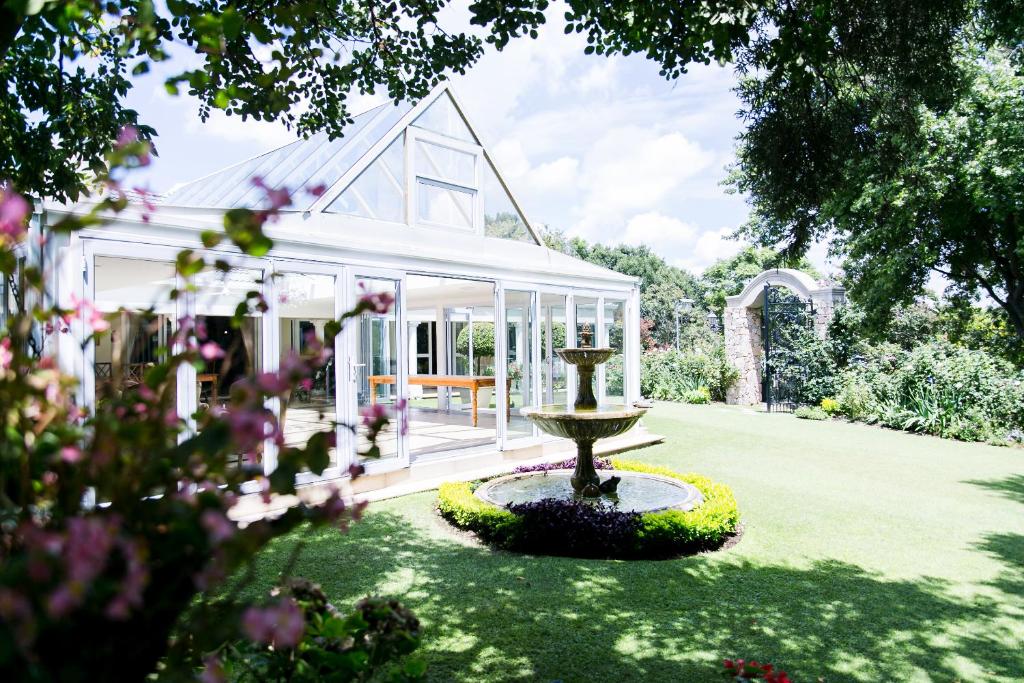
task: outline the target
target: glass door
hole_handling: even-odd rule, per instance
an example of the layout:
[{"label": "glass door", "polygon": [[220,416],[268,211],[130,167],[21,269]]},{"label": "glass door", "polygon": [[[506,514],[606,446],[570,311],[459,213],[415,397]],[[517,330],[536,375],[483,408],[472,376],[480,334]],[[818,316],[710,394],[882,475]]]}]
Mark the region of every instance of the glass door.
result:
[{"label": "glass door", "polygon": [[[312,354],[324,340],[325,326],[342,314],[339,287],[339,269],[318,264],[283,262],[277,264],[273,279],[273,310],[276,315],[278,335],[273,355],[280,366],[290,361],[291,357]],[[296,387],[277,404],[278,417],[286,446],[303,447],[314,434],[332,430],[336,431],[338,447],[331,449],[329,467],[319,476],[309,472],[300,473],[298,481],[304,483],[321,478],[332,478],[340,475],[344,458],[340,454],[346,453],[344,438],[346,431],[338,427],[338,416],[344,414],[339,387],[338,361],[342,343],[338,336],[325,364],[316,371],[308,384]]]},{"label": "glass door", "polygon": [[535,436],[535,427],[521,413],[522,408],[539,406],[542,400],[542,392],[540,386],[540,328],[538,324],[538,295],[536,291],[517,289],[513,286],[503,289],[504,327],[503,339],[505,343],[507,396],[508,405],[505,436],[508,440]]},{"label": "glass door", "polygon": [[[355,272],[352,283],[353,307],[361,297],[371,297],[378,301],[393,300],[388,310],[365,310],[351,325],[348,365],[349,393],[354,403],[353,415],[356,426],[353,455],[372,473],[396,469],[406,466],[409,461],[407,434],[409,429],[407,408],[408,384],[406,365],[402,359],[407,357],[408,331],[404,308],[404,274],[373,269],[360,269]],[[365,457],[369,444],[368,435],[373,416],[378,413],[388,416],[391,423],[377,435],[378,453]]]}]

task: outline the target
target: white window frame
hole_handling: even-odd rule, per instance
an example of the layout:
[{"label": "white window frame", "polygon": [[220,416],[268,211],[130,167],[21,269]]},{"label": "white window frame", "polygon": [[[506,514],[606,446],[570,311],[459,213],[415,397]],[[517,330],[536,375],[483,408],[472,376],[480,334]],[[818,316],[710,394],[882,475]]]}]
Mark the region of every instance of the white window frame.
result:
[{"label": "white window frame", "polygon": [[[406,129],[405,141],[406,165],[406,195],[407,199],[406,222],[411,226],[422,226],[443,229],[461,233],[483,234],[483,227],[482,164],[485,163],[482,147],[419,128],[411,126]],[[421,220],[419,216],[420,182],[444,189],[471,194],[470,228],[429,221]],[[474,156],[473,185],[464,185],[431,173],[421,173],[416,165],[419,153],[418,144],[420,141]]]}]

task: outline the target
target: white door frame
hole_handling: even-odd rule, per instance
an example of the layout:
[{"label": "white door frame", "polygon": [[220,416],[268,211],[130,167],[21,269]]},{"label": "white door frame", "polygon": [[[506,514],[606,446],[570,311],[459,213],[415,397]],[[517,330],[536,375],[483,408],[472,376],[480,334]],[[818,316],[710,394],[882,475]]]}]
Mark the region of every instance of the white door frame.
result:
[{"label": "white door frame", "polygon": [[[395,281],[397,290],[394,308],[396,312],[396,381],[395,389],[398,399],[409,397],[407,364],[408,330],[406,307],[406,271],[371,267],[351,266],[347,278],[349,289],[347,302],[349,310],[355,306],[361,293],[357,284],[360,279],[374,279]],[[358,323],[345,330],[348,353],[345,359],[346,375],[344,385],[349,394],[347,414],[352,425],[356,428],[361,420],[359,415],[357,375],[354,363],[358,355]],[[405,415],[397,416],[394,425],[397,441],[397,457],[375,460],[363,461],[366,474],[378,474],[407,468],[410,461],[408,435],[403,433],[403,421],[408,419],[408,408]],[[355,459],[358,439],[352,434],[349,457]]]}]

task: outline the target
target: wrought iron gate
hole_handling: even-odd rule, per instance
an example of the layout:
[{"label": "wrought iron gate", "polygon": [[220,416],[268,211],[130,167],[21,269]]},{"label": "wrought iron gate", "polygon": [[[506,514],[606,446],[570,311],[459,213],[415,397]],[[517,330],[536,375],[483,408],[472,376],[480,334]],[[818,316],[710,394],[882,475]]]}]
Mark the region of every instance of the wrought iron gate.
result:
[{"label": "wrought iron gate", "polygon": [[762,323],[763,356],[762,395],[769,412],[792,412],[798,404],[801,391],[807,370],[794,361],[793,352],[808,330],[813,330],[814,311],[812,301],[805,300],[786,290],[766,284],[764,291],[764,301]]}]

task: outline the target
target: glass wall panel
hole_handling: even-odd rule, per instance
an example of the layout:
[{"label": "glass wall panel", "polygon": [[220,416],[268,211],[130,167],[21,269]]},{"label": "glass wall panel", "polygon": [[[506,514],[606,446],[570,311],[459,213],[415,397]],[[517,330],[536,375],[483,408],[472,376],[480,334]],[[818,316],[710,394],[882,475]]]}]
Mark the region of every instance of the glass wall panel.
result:
[{"label": "glass wall panel", "polygon": [[605,300],[604,311],[602,344],[617,351],[604,365],[605,389],[605,401],[609,403],[625,403],[625,369],[624,340],[625,302]]},{"label": "glass wall panel", "polygon": [[532,292],[507,290],[505,294],[505,329],[508,353],[508,369],[510,414],[508,421],[508,437],[514,438],[534,435],[532,424],[520,414],[521,408],[534,405],[532,380],[535,364],[533,342],[533,336],[535,328],[534,313],[534,299],[536,295]]},{"label": "glass wall panel", "polygon": [[[391,424],[377,437],[382,459],[398,458],[399,454],[399,418],[394,412],[400,399],[398,384],[399,350],[398,310],[396,304],[385,314],[369,311],[363,312],[358,319],[356,349],[353,364],[357,388],[357,407],[361,413],[374,404],[390,407]],[[358,278],[356,284],[361,293],[383,292],[398,298],[398,282],[392,279]],[[365,427],[360,424],[357,436],[359,451],[364,451],[367,446]]]},{"label": "glass wall panel", "polygon": [[468,229],[473,228],[473,193],[445,186],[438,185],[426,180],[418,179],[417,184],[418,205],[417,216],[419,221],[423,222]]},{"label": "glass wall panel", "polygon": [[[335,276],[320,274],[283,273],[275,281],[279,295],[280,358],[282,362],[291,355],[305,355],[313,338],[323,340],[325,324],[335,318]],[[297,387],[281,405],[280,420],[286,446],[303,446],[314,433],[334,430],[336,419],[335,360],[332,355],[327,365],[316,372],[309,387]],[[337,453],[332,448],[331,465],[337,465]]]},{"label": "glass wall panel", "polygon": [[395,222],[405,222],[405,173],[404,136],[399,136],[387,149],[364,170],[327,208],[326,212],[339,213]]},{"label": "glass wall panel", "polygon": [[[166,351],[174,317],[174,303],[168,297],[177,284],[174,263],[113,257],[97,256],[94,262],[94,303],[109,325],[109,330],[95,336],[94,344],[95,399],[99,402],[125,389],[140,385],[147,368],[160,360]],[[171,384],[168,407],[176,406],[176,388]]]},{"label": "glass wall panel", "polygon": [[527,227],[525,221],[515,207],[511,199],[492,168],[489,162],[484,161],[483,192],[485,236],[494,237],[536,244],[536,241]]},{"label": "glass wall panel", "polygon": [[409,276],[407,280],[407,318],[410,330],[410,346],[408,361],[410,401],[410,456],[420,458],[463,448],[495,444],[497,434],[496,417],[494,287],[493,283],[443,277]]},{"label": "glass wall panel", "polygon": [[413,125],[436,133],[468,142],[476,143],[477,142],[464,120],[457,110],[448,94],[444,93],[414,121]]},{"label": "glass wall panel", "polygon": [[[196,289],[195,302],[195,315],[198,335],[201,342],[210,341],[220,347],[222,354],[220,358],[208,361],[196,373],[197,418],[201,429],[202,414],[215,407],[227,404],[233,385],[244,379],[254,379],[263,369],[263,314],[255,309],[237,321],[233,318],[237,305],[246,300],[248,292],[263,292],[262,269],[235,268],[228,272],[204,271],[194,277],[193,282]],[[256,448],[254,460],[262,463],[263,444]]]},{"label": "glass wall panel", "polygon": [[597,314],[597,299],[576,296],[575,300],[576,316],[576,328],[575,345],[582,346],[582,338],[581,334],[584,330],[585,325],[589,325],[589,328],[592,335],[590,342],[591,346],[598,346]]},{"label": "glass wall panel", "polygon": [[547,404],[557,404],[564,405],[568,404],[566,367],[563,360],[555,353],[555,349],[566,347],[566,318],[565,297],[561,295],[541,294],[541,350],[542,384],[542,403]]}]

